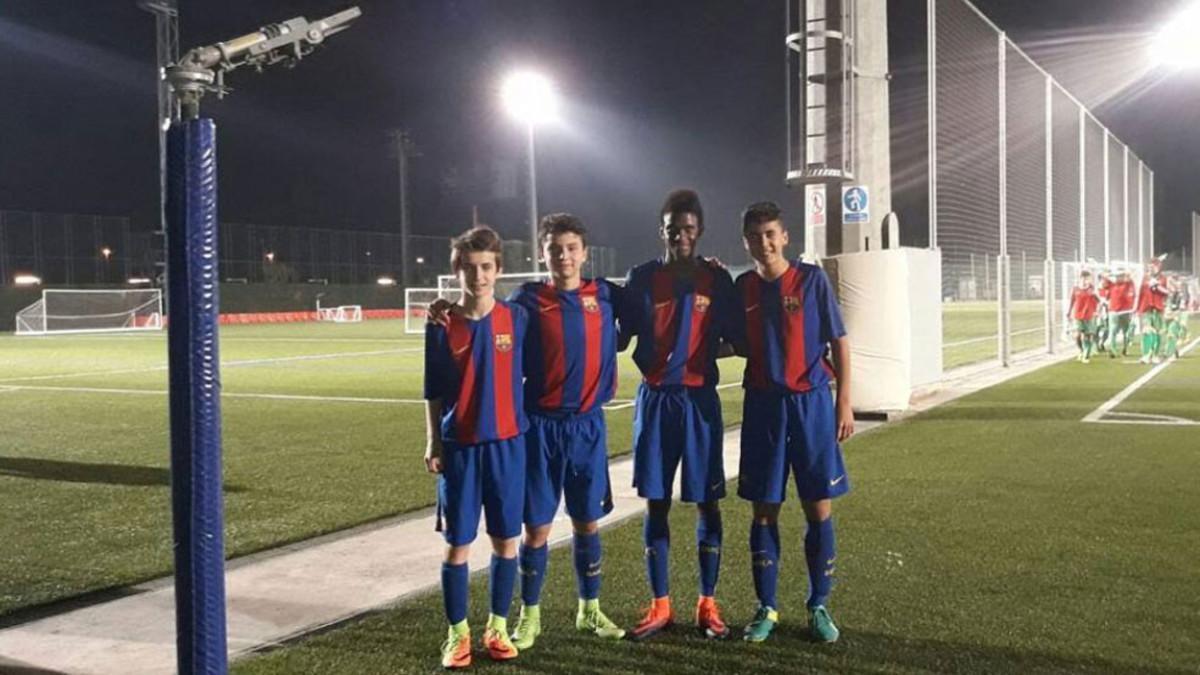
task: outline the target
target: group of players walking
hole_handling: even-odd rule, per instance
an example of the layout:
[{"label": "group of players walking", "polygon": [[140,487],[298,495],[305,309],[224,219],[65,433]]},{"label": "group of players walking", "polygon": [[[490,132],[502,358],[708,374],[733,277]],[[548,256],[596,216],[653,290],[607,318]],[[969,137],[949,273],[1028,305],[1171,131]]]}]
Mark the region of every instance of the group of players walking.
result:
[{"label": "group of players walking", "polygon": [[[849,388],[849,346],[832,287],[820,267],[787,259],[788,233],[779,208],[770,202],[752,204],[743,211],[741,234],[755,268],[734,279],[720,263],[696,254],[706,224],[699,197],[689,189],[668,194],[656,225],[666,253],[631,270],[623,285],[581,277],[587,254],[587,230],[576,216],[555,213],[541,220],[538,243],[551,275],[547,281],[525,283],[505,301],[495,298],[495,284],[502,267],[500,238],[489,228],[475,227],[453,241],[450,263],[463,289],[462,302],[433,306],[426,334],[427,470],[438,474],[439,519],[448,545],[442,569],[443,600],[449,628],[441,653],[444,668],[468,667],[473,652],[467,619],[468,555],[483,510],[493,552],[489,572],[490,610],[482,646],[491,659],[508,660],[533,647],[543,630],[540,599],[547,568],[547,540],[561,499],[573,525],[573,553],[578,599],[575,627],[605,640],[650,638],[676,623],[669,587],[670,512],[676,473],[681,470],[681,500],[696,505],[696,548],[700,580],[693,624],[708,639],[725,639],[731,632],[715,600],[724,534],[720,505],[726,489],[717,359],[734,354],[746,357],[738,495],[754,504],[749,540],[758,609],[742,631],[747,642],[766,641],[780,619],[776,591],[782,550],[778,519],[791,472],[807,523],[803,544],[809,583],[807,610],[812,637],[826,643],[839,638],[827,607],[836,557],[831,500],[850,489],[839,443],[854,433]],[[636,339],[633,359],[641,373],[633,421],[634,485],[646,504],[643,534],[651,602],[642,619],[627,633],[600,610],[602,546],[597,522],[612,509],[603,407],[616,390],[616,354]],[[511,633],[506,622],[518,576],[523,607]]]},{"label": "group of players walking", "polygon": [[1087,364],[1096,352],[1106,352],[1110,358],[1129,355],[1129,349],[1136,330],[1141,337],[1139,362],[1144,363],[1159,363],[1162,359],[1179,355],[1180,348],[1189,337],[1188,319],[1191,311],[1200,311],[1200,289],[1195,279],[1188,279],[1178,274],[1166,275],[1161,271],[1161,262],[1158,258],[1148,261],[1139,285],[1124,267],[1117,267],[1109,273],[1101,272],[1096,280],[1088,269],[1082,270],[1072,292],[1067,318],[1071,322],[1078,350],[1077,360]]}]

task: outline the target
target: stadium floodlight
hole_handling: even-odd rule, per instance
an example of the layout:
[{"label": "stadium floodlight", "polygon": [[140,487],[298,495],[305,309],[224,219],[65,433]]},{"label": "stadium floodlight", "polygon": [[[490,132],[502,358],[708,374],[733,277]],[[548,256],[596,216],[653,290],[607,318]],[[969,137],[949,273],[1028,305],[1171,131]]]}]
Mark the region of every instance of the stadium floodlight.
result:
[{"label": "stadium floodlight", "polygon": [[32,286],[41,284],[41,278],[35,275],[27,274],[19,274],[14,276],[14,284],[17,286]]},{"label": "stadium floodlight", "polygon": [[273,263],[275,259],[275,254],[273,251],[269,251],[264,254],[265,260],[269,263]]},{"label": "stadium floodlight", "polygon": [[147,277],[131,277],[126,280],[129,285],[141,285],[150,284],[152,280]]},{"label": "stadium floodlight", "polygon": [[1152,46],[1152,57],[1156,65],[1178,68],[1200,68],[1200,42],[1195,39],[1200,30],[1200,2],[1194,2],[1170,20],[1156,36]]},{"label": "stadium floodlight", "polygon": [[538,273],[537,239],[538,219],[536,181],[536,169],[534,132],[535,126],[557,119],[559,101],[553,84],[546,76],[530,71],[519,71],[510,75],[503,83],[501,93],[504,105],[512,117],[526,125],[529,175],[531,249],[533,254],[530,260],[533,272]]},{"label": "stadium floodlight", "polygon": [[416,263],[419,264],[423,264],[426,262],[425,261],[424,257],[422,257],[418,256],[416,259]]},{"label": "stadium floodlight", "polygon": [[381,286],[396,286],[396,281],[394,278],[387,276],[382,276],[377,279],[377,284]]},{"label": "stadium floodlight", "polygon": [[101,255],[106,261],[110,259],[114,251],[108,246],[104,246],[100,251]]}]

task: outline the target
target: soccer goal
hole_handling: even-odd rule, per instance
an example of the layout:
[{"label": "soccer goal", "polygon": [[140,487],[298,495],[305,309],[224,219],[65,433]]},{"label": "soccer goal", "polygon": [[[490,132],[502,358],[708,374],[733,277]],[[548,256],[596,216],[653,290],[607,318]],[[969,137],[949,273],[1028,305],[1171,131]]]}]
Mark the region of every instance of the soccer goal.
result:
[{"label": "soccer goal", "polygon": [[103,290],[61,289],[44,289],[41,299],[17,313],[15,322],[17,335],[43,335],[48,334],[161,330],[163,326],[162,291],[157,289]]},{"label": "soccer goal", "polygon": [[362,322],[363,318],[362,306],[358,305],[345,305],[333,307],[321,307],[318,301],[317,308],[317,315],[318,321],[324,322],[341,323],[355,323]]},{"label": "soccer goal", "polygon": [[[411,334],[422,334],[424,330],[427,308],[440,298],[455,302],[460,299],[461,289],[456,275],[438,275],[436,288],[405,288],[405,332]],[[523,284],[532,281],[546,281],[549,277],[549,273],[514,273],[498,275],[495,286],[495,296],[502,299],[506,298]]]}]

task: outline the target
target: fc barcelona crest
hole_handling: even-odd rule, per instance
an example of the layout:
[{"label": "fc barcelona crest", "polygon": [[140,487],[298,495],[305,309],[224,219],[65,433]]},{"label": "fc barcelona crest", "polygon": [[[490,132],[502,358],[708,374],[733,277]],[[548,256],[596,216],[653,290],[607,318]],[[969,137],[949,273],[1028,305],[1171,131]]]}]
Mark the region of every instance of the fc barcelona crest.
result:
[{"label": "fc barcelona crest", "polygon": [[782,301],[785,311],[792,314],[799,312],[801,308],[801,299],[797,296],[783,296]]},{"label": "fc barcelona crest", "polygon": [[711,298],[705,295],[697,294],[694,301],[694,310],[700,313],[705,313],[711,304]]},{"label": "fc barcelona crest", "polygon": [[583,310],[589,313],[596,313],[600,311],[600,306],[595,296],[587,295],[581,297],[581,302]]},{"label": "fc barcelona crest", "polygon": [[495,335],[495,345],[497,350],[501,352],[508,352],[512,350],[513,344],[512,335],[507,333],[503,333]]}]

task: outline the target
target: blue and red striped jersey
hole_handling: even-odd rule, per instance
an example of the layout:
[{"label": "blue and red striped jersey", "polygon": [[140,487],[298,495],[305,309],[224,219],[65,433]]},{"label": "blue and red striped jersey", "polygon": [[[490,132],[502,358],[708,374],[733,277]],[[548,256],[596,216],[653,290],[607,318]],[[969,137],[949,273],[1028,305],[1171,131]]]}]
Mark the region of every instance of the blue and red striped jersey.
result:
[{"label": "blue and red striped jersey", "polygon": [[693,279],[681,279],[668,270],[664,261],[657,259],[632,268],[628,274],[620,315],[621,346],[625,346],[634,335],[639,339],[633,357],[647,384],[653,386],[681,385],[690,387],[715,386],[719,379],[716,358],[721,339],[736,343],[741,327],[740,308],[732,280],[727,270],[710,264],[700,264]]},{"label": "blue and red striped jersey", "polygon": [[523,284],[508,300],[525,308],[529,312],[530,324],[525,347],[525,403],[528,410],[551,413],[586,413],[611,400],[616,388],[616,362],[615,305],[622,289],[604,279],[584,280],[579,290],[562,291],[547,283],[533,282]]},{"label": "blue and red striped jersey", "polygon": [[430,323],[426,329],[424,399],[442,401],[441,438],[466,445],[512,438],[525,431],[528,425],[523,409],[522,372],[522,353],[528,322],[526,309],[497,299],[494,309],[482,319],[472,320],[452,312],[448,327]]},{"label": "blue and red striped jersey", "polygon": [[829,342],[845,335],[841,313],[829,281],[823,270],[815,265],[794,261],[780,278],[769,282],[752,270],[739,276],[736,283],[745,317],[745,354],[747,358],[744,385],[748,389],[804,392],[830,383],[833,373],[827,355]]}]

